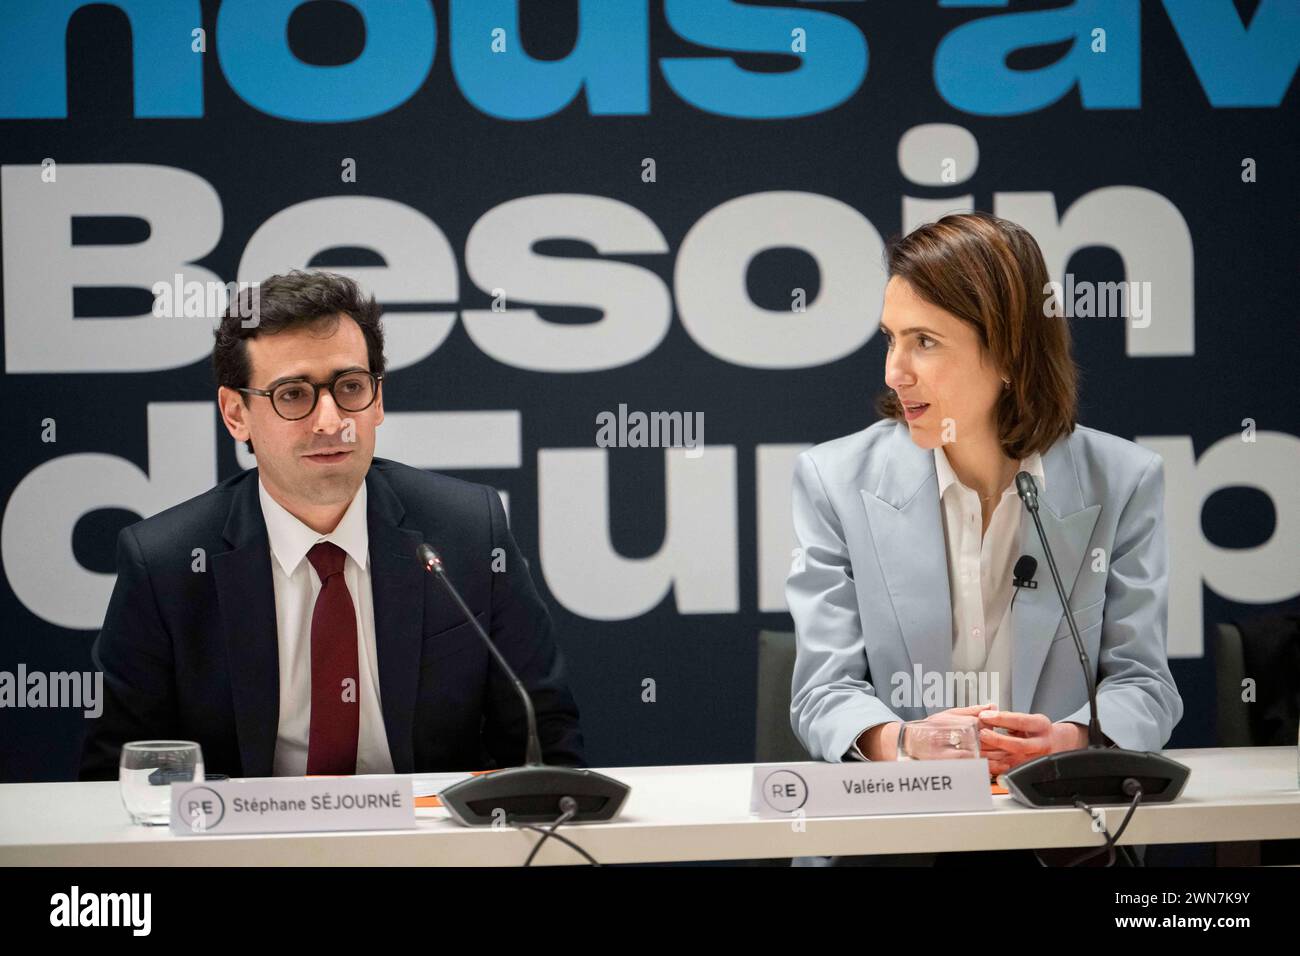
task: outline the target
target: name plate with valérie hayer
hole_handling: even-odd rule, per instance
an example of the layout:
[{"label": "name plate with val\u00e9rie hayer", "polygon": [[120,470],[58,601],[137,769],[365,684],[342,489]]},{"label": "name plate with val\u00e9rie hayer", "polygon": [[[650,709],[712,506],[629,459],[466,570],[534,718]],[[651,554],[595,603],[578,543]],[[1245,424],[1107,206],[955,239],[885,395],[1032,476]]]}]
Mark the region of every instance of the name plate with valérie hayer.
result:
[{"label": "name plate with val\u00e9rie hayer", "polygon": [[798,815],[808,817],[989,810],[993,807],[987,758],[976,759],[880,761],[848,761],[841,763],[803,763],[755,765],[753,773],[750,811],[766,819]]}]

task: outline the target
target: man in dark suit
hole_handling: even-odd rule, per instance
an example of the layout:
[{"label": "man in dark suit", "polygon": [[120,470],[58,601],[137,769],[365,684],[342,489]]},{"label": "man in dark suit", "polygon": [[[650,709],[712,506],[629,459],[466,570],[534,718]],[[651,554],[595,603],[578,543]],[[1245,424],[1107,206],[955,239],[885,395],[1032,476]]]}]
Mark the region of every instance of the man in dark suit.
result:
[{"label": "man in dark suit", "polygon": [[92,657],[104,674],[104,713],[87,725],[81,779],[116,779],[121,744],[136,739],[187,739],[201,743],[207,771],[243,776],[468,770],[521,764],[525,754],[526,716],[513,686],[461,614],[415,557],[421,541],[438,548],[452,581],[531,694],[546,762],[585,766],[578,715],[549,619],[493,489],[373,457],[375,429],[382,421],[383,339],[378,306],[347,277],[294,271],[243,293],[218,326],[213,359],[223,420],[231,434],[256,451],[258,467],[119,533],[117,580]]}]

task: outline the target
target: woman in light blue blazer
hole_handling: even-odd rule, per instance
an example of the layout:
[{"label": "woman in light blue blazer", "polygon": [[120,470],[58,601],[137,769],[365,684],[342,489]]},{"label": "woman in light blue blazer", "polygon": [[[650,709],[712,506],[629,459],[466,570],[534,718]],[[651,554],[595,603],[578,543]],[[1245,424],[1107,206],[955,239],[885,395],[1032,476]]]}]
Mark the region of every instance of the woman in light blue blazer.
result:
[{"label": "woman in light blue blazer", "polygon": [[[1084,674],[1032,520],[1015,492],[1014,475],[1029,470],[1039,487],[1040,516],[1095,677],[1099,724],[1110,744],[1137,750],[1160,750],[1184,711],[1167,663],[1167,543],[1163,503],[1163,463],[1158,455],[1122,438],[1076,424],[1076,378],[1067,324],[1055,302],[1039,246],[1023,228],[986,214],[948,215],[890,243],[881,329],[888,346],[879,421],[859,432],[821,444],[798,456],[793,482],[793,517],[799,548],[785,590],[798,635],[791,707],[792,727],[815,760],[894,759],[900,722],[928,718],[965,703],[962,713],[979,715],[981,749],[995,775],[1045,753],[1086,746],[1089,711]],[[1019,586],[1012,569],[1023,555],[1036,559],[1035,587]],[[975,690],[963,700],[949,691]]]}]

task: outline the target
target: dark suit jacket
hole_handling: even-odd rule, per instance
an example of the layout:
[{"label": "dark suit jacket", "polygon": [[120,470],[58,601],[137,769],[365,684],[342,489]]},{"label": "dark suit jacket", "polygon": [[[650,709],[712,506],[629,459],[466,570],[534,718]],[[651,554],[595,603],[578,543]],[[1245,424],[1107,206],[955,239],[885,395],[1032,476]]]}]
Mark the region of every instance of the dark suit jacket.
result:
[{"label": "dark suit jacket", "polygon": [[[553,638],[552,623],[509,529],[499,497],[493,489],[376,458],[367,474],[369,551],[381,704],[391,758],[397,773],[482,769],[523,763],[526,737],[523,706],[509,680],[442,588],[416,559],[417,545],[426,540],[442,555],[450,578],[533,697],[545,760],[549,763],[585,766],[577,706],[566,684],[562,655]],[[259,501],[257,471],[249,470],[188,501],[122,530],[117,541],[117,580],[92,657],[104,676],[104,708],[100,717],[87,722],[80,778],[116,780],[121,744],[139,739],[184,739],[201,743],[207,771],[247,777],[271,776],[278,721],[278,642],[269,541]],[[206,555],[206,570],[194,570],[198,548]],[[505,570],[492,572],[493,557],[504,555]]]}]

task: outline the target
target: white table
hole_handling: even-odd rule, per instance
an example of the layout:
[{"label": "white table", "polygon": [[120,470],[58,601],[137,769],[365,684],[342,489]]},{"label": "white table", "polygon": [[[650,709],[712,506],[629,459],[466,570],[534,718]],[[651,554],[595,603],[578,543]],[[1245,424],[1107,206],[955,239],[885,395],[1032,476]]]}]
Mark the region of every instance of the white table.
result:
[{"label": "white table", "polygon": [[[800,830],[789,820],[760,820],[748,812],[753,764],[723,764],[601,769],[633,787],[623,813],[615,823],[569,826],[560,830],[603,863],[717,860],[839,854],[907,853],[1101,845],[1102,836],[1091,831],[1089,815],[1078,809],[1027,809],[1005,796],[995,796],[993,810],[970,813],[912,814],[808,819]],[[115,782],[0,784],[0,865],[130,866],[135,865],[405,865],[520,865],[540,835],[511,828],[466,829],[451,822],[442,809],[421,810],[418,830],[398,831],[175,837],[165,828],[134,826],[127,817]],[[1176,804],[1141,806],[1119,842],[1123,844],[1197,843],[1299,838],[1300,814],[1296,747],[1172,750],[1165,753],[1192,768],[1188,785]],[[572,849],[551,839],[534,862],[540,864],[584,863]],[[1127,807],[1105,808],[1107,829],[1114,833]]]}]

